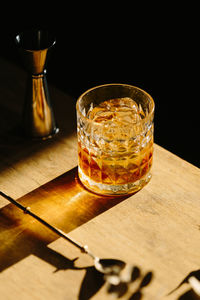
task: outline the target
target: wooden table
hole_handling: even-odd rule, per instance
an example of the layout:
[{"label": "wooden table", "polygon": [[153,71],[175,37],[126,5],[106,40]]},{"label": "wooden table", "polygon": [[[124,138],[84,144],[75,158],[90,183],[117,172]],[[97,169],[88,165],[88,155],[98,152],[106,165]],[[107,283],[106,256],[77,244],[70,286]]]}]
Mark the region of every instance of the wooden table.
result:
[{"label": "wooden table", "polygon": [[95,270],[91,259],[72,245],[57,236],[29,216],[24,214],[6,200],[0,197],[0,300],[53,299],[61,300],[88,299],[113,299],[114,292],[122,295],[121,299],[193,299],[191,288],[187,282],[187,275],[194,271],[194,276],[200,276],[200,170],[159,146],[155,144],[153,171],[153,176],[149,184],[139,192],[129,197],[117,198],[98,196],[88,192],[78,183],[77,176],[76,134],[75,100],[54,87],[49,88],[60,130],[60,134],[53,139],[44,141],[24,140],[18,133],[17,127],[23,103],[25,73],[15,65],[0,59],[0,190],[19,200],[23,204],[28,206],[46,220],[65,231],[72,237],[83,244],[87,244],[92,252],[102,258],[115,258],[127,262],[124,274],[134,267],[135,280],[130,283],[125,282],[116,287],[109,286],[102,275]]}]

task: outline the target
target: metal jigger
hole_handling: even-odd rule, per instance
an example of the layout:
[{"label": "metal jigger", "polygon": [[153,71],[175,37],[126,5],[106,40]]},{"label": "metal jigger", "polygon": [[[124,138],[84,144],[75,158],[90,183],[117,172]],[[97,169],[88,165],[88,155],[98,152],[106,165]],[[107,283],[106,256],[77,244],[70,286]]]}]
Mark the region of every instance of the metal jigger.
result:
[{"label": "metal jigger", "polygon": [[46,65],[50,50],[56,43],[55,37],[45,30],[33,30],[29,31],[26,31],[19,34],[14,38],[17,45],[24,64],[25,69],[28,73],[26,97],[24,105],[22,121],[23,128],[25,135],[34,138],[39,138],[44,139],[49,138],[56,134],[59,130],[56,125],[53,110],[51,105],[46,77]]}]

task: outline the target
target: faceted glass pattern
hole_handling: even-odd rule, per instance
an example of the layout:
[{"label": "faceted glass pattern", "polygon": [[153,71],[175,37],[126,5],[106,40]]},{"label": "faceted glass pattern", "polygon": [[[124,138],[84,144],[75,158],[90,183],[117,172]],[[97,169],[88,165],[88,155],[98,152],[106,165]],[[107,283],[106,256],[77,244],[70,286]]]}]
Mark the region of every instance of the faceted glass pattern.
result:
[{"label": "faceted glass pattern", "polygon": [[84,186],[95,193],[107,195],[119,195],[133,193],[140,189],[150,180],[151,176],[150,170],[152,165],[153,153],[153,128],[154,102],[150,95],[144,91],[134,86],[119,84],[111,84],[96,87],[88,91],[81,95],[77,102],[77,122],[78,144],[78,167],[79,177]]}]

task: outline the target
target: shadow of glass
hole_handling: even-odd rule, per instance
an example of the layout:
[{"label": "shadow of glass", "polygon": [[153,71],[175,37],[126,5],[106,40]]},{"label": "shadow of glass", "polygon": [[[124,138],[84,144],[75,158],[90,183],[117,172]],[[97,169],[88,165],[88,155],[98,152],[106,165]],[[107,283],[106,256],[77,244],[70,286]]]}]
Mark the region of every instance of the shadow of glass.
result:
[{"label": "shadow of glass", "polygon": [[[94,194],[85,189],[79,182],[76,167],[46,184],[17,200],[23,205],[31,207],[32,211],[54,226],[61,229],[67,233],[124,200],[128,196],[120,197],[114,197],[102,196]],[[16,263],[27,256],[34,253],[38,253],[38,249],[42,249],[41,247],[47,245],[57,239],[57,235],[28,215],[24,213],[11,203],[0,210],[0,272]]]}]

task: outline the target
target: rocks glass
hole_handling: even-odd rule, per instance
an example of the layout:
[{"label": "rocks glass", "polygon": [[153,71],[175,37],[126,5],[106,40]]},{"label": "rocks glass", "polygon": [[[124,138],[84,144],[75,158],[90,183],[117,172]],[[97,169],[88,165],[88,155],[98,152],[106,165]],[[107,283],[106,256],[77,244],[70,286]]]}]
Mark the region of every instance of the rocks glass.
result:
[{"label": "rocks glass", "polygon": [[76,103],[77,114],[78,152],[78,171],[80,180],[85,187],[91,191],[99,194],[108,195],[120,195],[133,193],[139,190],[148,183],[151,177],[151,170],[153,155],[153,132],[154,126],[153,122],[154,114],[154,102],[151,96],[141,89],[134,86],[123,84],[108,84],[95,87],[83,93],[79,98]]}]

